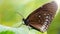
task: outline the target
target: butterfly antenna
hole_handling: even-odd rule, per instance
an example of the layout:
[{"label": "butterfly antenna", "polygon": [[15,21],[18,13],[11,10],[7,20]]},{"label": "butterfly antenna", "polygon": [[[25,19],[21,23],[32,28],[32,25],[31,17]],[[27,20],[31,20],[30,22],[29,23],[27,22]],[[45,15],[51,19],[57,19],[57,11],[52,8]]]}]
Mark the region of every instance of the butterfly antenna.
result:
[{"label": "butterfly antenna", "polygon": [[23,19],[25,17],[19,12],[15,12],[18,14],[21,16],[22,16]]},{"label": "butterfly antenna", "polygon": [[[18,14],[21,16],[22,16],[22,20],[24,21],[25,20],[23,15],[19,12],[15,12]],[[23,24],[24,26],[24,23],[23,23],[19,26],[17,27],[19,27]]]}]

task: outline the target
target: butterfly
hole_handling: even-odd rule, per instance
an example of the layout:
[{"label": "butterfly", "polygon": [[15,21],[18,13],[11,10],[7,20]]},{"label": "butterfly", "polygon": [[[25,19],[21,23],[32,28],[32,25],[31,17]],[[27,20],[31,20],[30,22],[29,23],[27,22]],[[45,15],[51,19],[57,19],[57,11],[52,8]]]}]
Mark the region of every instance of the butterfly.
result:
[{"label": "butterfly", "polygon": [[28,26],[29,26],[41,32],[43,32],[47,31],[47,30],[53,19],[56,13],[58,7],[56,3],[54,1],[52,2],[44,4],[42,7],[40,7],[32,12],[26,19],[23,19],[24,23]]}]

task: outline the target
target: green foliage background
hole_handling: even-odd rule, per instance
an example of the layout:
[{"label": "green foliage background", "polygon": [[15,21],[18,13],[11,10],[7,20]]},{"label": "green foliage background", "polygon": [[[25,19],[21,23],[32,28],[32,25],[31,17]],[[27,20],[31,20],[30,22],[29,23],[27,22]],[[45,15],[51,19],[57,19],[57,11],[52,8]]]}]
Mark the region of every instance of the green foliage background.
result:
[{"label": "green foliage background", "polygon": [[[33,11],[39,7],[40,7],[46,3],[52,1],[50,0],[43,0],[45,1],[39,0],[0,0],[0,34],[55,34],[59,33],[60,28],[59,24],[60,25],[59,21],[60,23],[60,10],[59,12],[56,16],[51,24],[51,25],[48,30],[48,32],[42,33],[37,31],[33,29],[29,30],[27,26],[25,25],[23,25],[22,17],[23,18],[27,18],[28,15]],[[21,27],[18,27],[19,26]]]}]

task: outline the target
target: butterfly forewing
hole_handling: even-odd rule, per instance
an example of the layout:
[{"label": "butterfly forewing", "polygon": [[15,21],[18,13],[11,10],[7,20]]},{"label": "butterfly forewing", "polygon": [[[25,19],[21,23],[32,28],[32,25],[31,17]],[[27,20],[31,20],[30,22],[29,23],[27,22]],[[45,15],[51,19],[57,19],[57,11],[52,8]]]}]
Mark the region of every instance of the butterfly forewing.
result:
[{"label": "butterfly forewing", "polygon": [[25,25],[26,24],[33,27],[34,28],[42,32],[44,32],[48,29],[49,25],[53,19],[57,10],[57,4],[55,2],[51,2],[49,3],[48,3],[37,9],[30,14],[25,21]]}]

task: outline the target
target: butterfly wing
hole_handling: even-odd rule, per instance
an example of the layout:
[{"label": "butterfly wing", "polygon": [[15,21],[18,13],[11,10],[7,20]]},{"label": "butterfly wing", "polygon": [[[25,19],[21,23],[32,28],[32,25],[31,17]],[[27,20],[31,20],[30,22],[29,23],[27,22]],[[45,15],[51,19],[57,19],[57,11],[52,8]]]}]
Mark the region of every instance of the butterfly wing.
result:
[{"label": "butterfly wing", "polygon": [[54,2],[50,2],[52,3],[48,3],[37,9],[30,14],[25,21],[25,25],[26,24],[33,27],[38,30],[42,32],[45,32],[47,29],[49,25],[53,19],[57,10],[57,4]]}]

